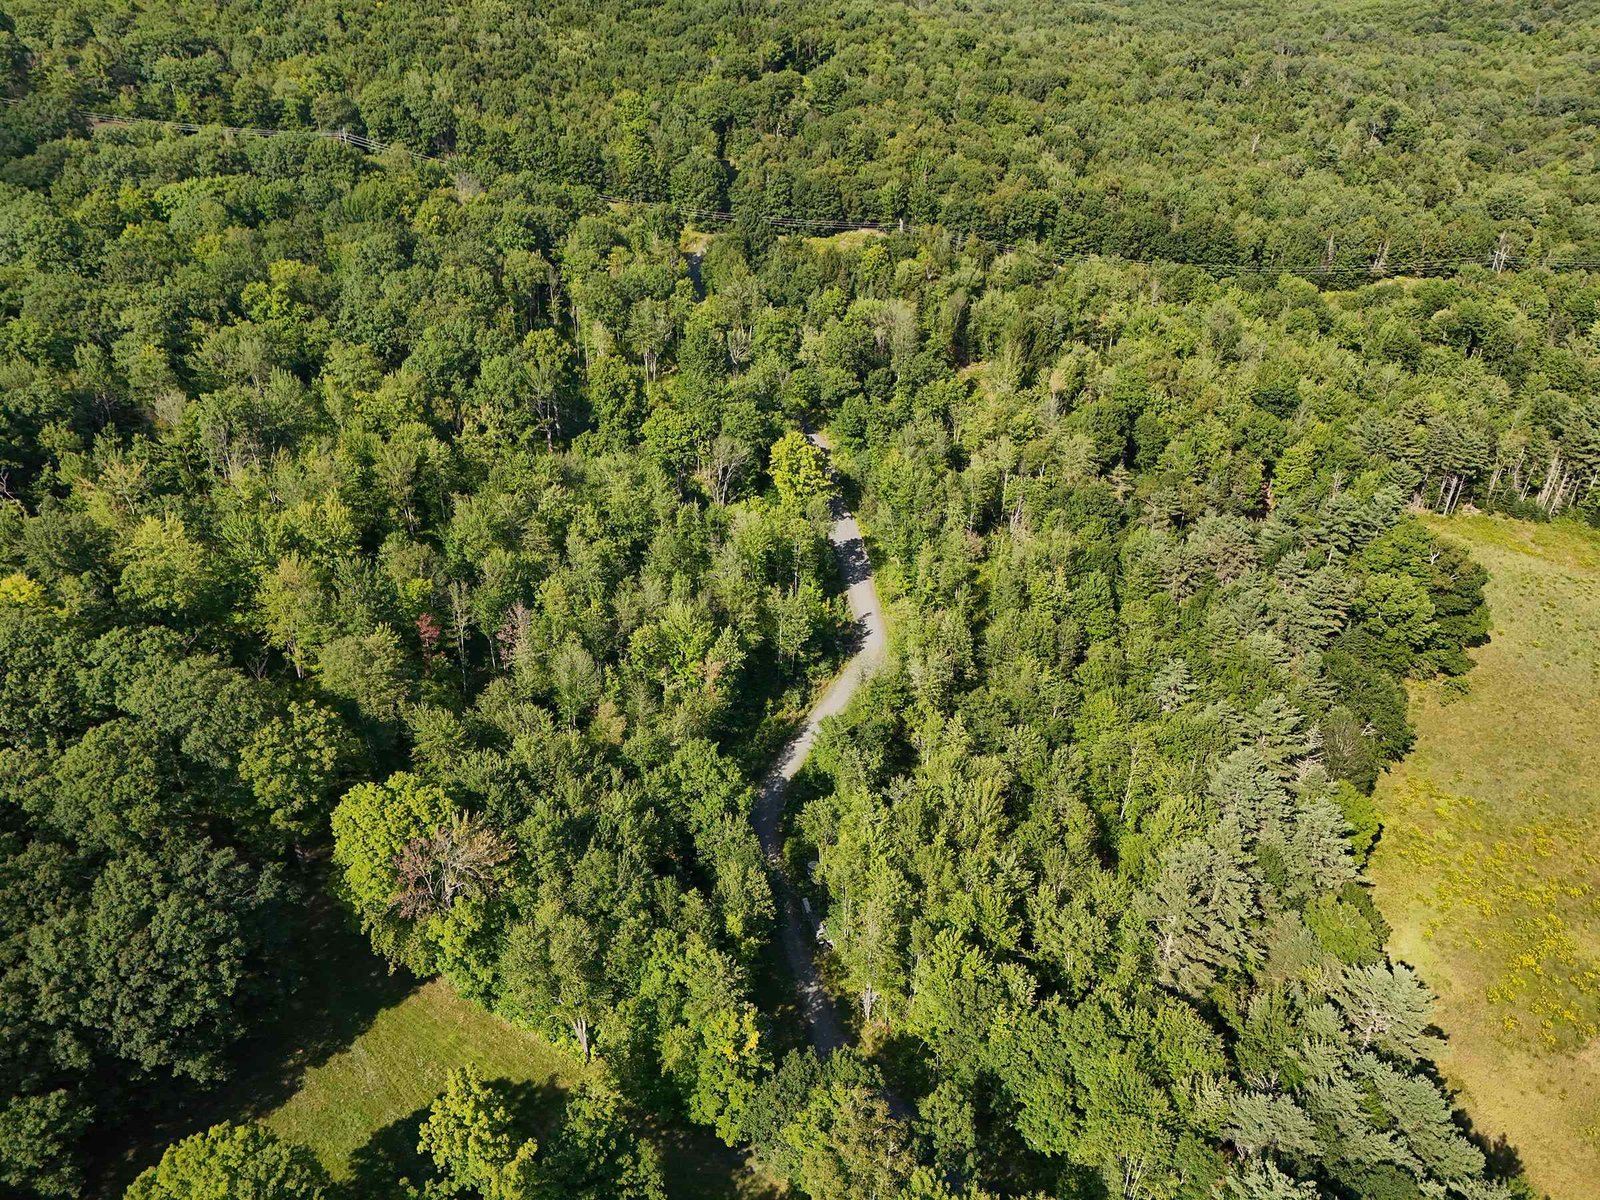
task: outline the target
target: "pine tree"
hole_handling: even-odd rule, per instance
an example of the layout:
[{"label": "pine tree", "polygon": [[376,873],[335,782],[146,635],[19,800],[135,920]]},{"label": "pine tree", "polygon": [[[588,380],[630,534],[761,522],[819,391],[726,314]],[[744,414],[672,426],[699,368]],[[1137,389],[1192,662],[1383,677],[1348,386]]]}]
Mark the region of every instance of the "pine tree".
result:
[{"label": "pine tree", "polygon": [[1154,887],[1141,905],[1153,933],[1157,968],[1163,981],[1185,992],[1196,995],[1209,985],[1219,971],[1249,964],[1257,955],[1250,928],[1260,919],[1256,886],[1247,868],[1245,852],[1236,822],[1225,818],[1208,839],[1190,839],[1169,853]]},{"label": "pine tree", "polygon": [[1394,966],[1376,965],[1348,968],[1334,998],[1344,1013],[1357,1043],[1363,1047],[1374,1047],[1408,1061],[1428,1052],[1429,1042],[1426,1033],[1430,1020],[1431,995],[1409,966],[1399,964]]}]

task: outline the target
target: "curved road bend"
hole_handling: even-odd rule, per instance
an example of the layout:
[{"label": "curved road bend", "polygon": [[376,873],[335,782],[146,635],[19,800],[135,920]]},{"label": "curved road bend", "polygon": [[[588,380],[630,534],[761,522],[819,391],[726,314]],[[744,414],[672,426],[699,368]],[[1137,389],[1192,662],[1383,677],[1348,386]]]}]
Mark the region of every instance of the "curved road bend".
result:
[{"label": "curved road bend", "polygon": [[[789,783],[807,760],[822,720],[842,712],[863,682],[883,661],[887,648],[886,627],[869,560],[856,519],[835,498],[830,538],[844,579],[849,608],[860,638],[856,652],[810,711],[800,732],[786,745],[777,762],[757,791],[752,818],[780,910],[779,942],[796,986],[798,1002],[814,1048],[823,1058],[846,1043],[845,1034],[835,1008],[820,984],[816,961],[818,946],[816,921],[804,913],[798,897],[783,868],[781,856],[781,821]],[[806,432],[812,443],[826,451],[827,442],[820,434]]]}]

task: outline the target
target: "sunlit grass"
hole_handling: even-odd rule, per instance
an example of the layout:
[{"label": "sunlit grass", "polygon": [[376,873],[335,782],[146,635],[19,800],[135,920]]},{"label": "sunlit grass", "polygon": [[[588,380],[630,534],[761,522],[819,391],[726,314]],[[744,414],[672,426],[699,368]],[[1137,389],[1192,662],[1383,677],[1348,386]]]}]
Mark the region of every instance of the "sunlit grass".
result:
[{"label": "sunlit grass", "polygon": [[443,1090],[448,1071],[462,1064],[474,1063],[486,1078],[564,1089],[576,1081],[583,1064],[534,1035],[521,1031],[457,996],[442,980],[420,986],[397,1004],[378,1013],[368,1028],[327,1061],[306,1071],[298,1091],[263,1120],[280,1136],[311,1148],[337,1178],[349,1178],[352,1158],[376,1133],[397,1122],[420,1123],[424,1110]]},{"label": "sunlit grass", "polygon": [[1450,1041],[1440,1061],[1480,1134],[1507,1138],[1519,1150],[1535,1183],[1556,1196],[1585,1196],[1600,1169],[1600,818],[1600,537],[1588,528],[1564,524],[1542,526],[1474,515],[1435,523],[1436,530],[1466,543],[1490,572],[1491,643],[1477,651],[1466,689],[1434,683],[1415,689],[1411,714],[1419,735],[1414,752],[1378,786],[1386,826],[1373,863],[1379,904],[1394,927],[1395,955],[1416,965],[1441,998],[1437,1016]]},{"label": "sunlit grass", "polygon": [[[356,1194],[388,1197],[397,1178],[421,1166],[416,1157],[417,1129],[452,1069],[471,1062],[484,1077],[510,1086],[519,1111],[547,1117],[555,1111],[563,1094],[589,1070],[579,1056],[515,1027],[458,996],[446,983],[437,980],[421,985],[375,1014],[367,1027],[326,1060],[305,1070],[296,1091],[261,1120],[282,1137],[309,1147],[338,1181],[354,1181]],[[705,1131],[651,1126],[651,1136],[661,1149],[670,1196],[683,1199],[716,1198],[752,1200],[773,1195],[771,1184]]]}]

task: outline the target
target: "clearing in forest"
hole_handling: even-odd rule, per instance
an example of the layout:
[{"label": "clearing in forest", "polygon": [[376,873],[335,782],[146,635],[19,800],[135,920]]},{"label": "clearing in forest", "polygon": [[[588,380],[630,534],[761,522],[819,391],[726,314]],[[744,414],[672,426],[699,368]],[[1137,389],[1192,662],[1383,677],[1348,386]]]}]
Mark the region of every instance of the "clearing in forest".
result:
[{"label": "clearing in forest", "polygon": [[415,1153],[416,1131],[431,1103],[443,1090],[450,1069],[471,1062],[488,1078],[506,1080],[535,1092],[550,1092],[549,1100],[574,1082],[582,1064],[535,1036],[516,1029],[455,994],[442,980],[433,980],[413,990],[398,1003],[377,1013],[368,1027],[330,1058],[304,1072],[298,1091],[263,1121],[283,1138],[309,1146],[337,1178],[360,1177],[366,1157],[406,1157]]},{"label": "clearing in forest", "polygon": [[[388,1196],[395,1177],[419,1175],[423,1164],[417,1154],[417,1130],[452,1069],[471,1062],[485,1077],[509,1085],[513,1107],[538,1119],[554,1110],[563,1094],[586,1070],[580,1058],[506,1022],[457,995],[444,981],[433,979],[373,1014],[367,1026],[325,1059],[305,1069],[293,1094],[261,1119],[283,1139],[308,1146],[354,1196]],[[653,1126],[652,1132],[663,1153],[663,1168],[670,1197],[752,1200],[770,1196],[770,1183],[705,1131]]]},{"label": "clearing in forest", "polygon": [[1438,532],[1462,541],[1488,570],[1492,641],[1473,652],[1476,666],[1463,680],[1423,685],[1413,691],[1412,716],[1418,735],[1414,750],[1379,783],[1378,798],[1385,829],[1371,866],[1378,904],[1394,928],[1390,952],[1415,966],[1440,997],[1435,1016],[1447,1039],[1436,1059],[1480,1135],[1519,1153],[1535,1186],[1561,1200],[1589,1195],[1600,1174],[1600,785],[1594,776],[1600,748],[1600,533],[1576,524],[1537,525],[1484,515],[1429,521]]}]

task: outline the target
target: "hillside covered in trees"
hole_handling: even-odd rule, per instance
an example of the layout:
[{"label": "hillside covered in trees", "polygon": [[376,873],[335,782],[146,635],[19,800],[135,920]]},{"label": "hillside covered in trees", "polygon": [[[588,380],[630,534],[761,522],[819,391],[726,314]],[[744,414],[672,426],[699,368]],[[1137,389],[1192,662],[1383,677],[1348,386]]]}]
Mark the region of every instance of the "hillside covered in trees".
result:
[{"label": "hillside covered in trees", "polygon": [[[803,1195],[1171,1200],[1503,1200],[1530,1192],[1506,1155],[1487,1157],[1436,1078],[1427,981],[1391,958],[1362,870],[1378,836],[1373,783],[1409,746],[1406,681],[1463,673],[1489,628],[1481,568],[1416,510],[1600,521],[1600,104],[1593,85],[1600,21],[1572,5],[1282,4],[556,4],[18,3],[0,26],[0,1102],[0,1189],[32,1199],[113,1192],[119,1142],[237,1073],[296,992],[330,909],[362,931],[377,956],[567,1047],[595,1067],[540,1129],[525,1128],[497,1084],[463,1068],[417,1127],[422,1169],[376,1194],[502,1198],[663,1196],[651,1127],[701,1125]],[[830,938],[820,962],[856,1043],[823,1061],[804,1048],[774,940],[776,896],[750,822],[753,787],[853,640],[827,532],[836,494],[867,529],[894,641],[888,666],[823,737],[793,801],[786,859]],[[129,1197],[340,1195],[306,1150],[243,1122],[177,1142]],[[799,432],[829,429],[831,465]]]}]

